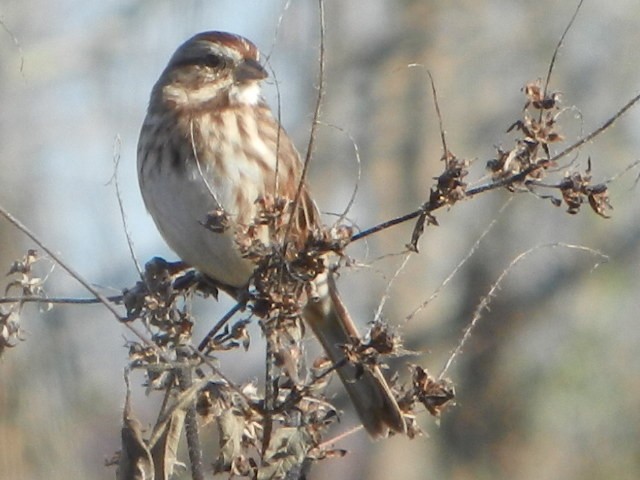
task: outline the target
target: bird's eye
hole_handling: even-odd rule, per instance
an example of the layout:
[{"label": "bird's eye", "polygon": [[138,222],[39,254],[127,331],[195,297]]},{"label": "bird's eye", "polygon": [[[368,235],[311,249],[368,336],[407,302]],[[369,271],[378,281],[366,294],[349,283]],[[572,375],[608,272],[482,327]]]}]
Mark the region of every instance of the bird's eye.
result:
[{"label": "bird's eye", "polygon": [[213,54],[209,54],[204,58],[202,63],[206,66],[212,68],[217,69],[225,66],[226,62],[223,56]]}]

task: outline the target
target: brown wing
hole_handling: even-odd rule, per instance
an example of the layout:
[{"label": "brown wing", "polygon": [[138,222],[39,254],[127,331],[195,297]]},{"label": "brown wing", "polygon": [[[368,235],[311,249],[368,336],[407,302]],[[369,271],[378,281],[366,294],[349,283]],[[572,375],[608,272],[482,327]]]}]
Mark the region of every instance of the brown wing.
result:
[{"label": "brown wing", "polygon": [[266,187],[266,194],[272,194],[277,190],[277,196],[289,202],[288,209],[289,214],[282,217],[285,222],[292,221],[291,226],[286,228],[289,235],[288,239],[301,248],[305,245],[309,236],[315,232],[320,224],[320,216],[317,207],[312,199],[307,185],[304,181],[300,185],[303,168],[303,164],[299,154],[285,130],[279,124],[266,104],[261,104],[258,110],[258,125],[260,125],[260,135],[267,146],[271,151],[276,152],[276,166]]}]

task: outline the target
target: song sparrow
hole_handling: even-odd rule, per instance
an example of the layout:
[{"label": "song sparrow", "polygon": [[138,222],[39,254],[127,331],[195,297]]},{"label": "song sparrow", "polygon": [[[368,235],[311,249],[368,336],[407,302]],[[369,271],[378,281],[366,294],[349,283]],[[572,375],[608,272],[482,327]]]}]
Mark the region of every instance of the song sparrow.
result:
[{"label": "song sparrow", "polygon": [[[203,32],[186,41],[174,54],[152,90],[147,114],[140,133],[137,162],[140,187],[145,204],[165,240],[183,261],[222,284],[239,289],[249,285],[256,264],[242,253],[237,236],[254,222],[258,211],[256,200],[270,195],[293,202],[303,169],[298,152],[261,97],[260,81],[267,77],[255,45],[240,36],[222,32]],[[332,361],[343,364],[337,370],[365,428],[373,436],[387,435],[389,429],[403,433],[406,428],[401,412],[379,369],[375,367],[358,368],[344,360],[344,347],[358,334],[326,270],[314,280],[319,298],[309,301],[304,309],[304,316]],[[319,226],[319,214],[308,193],[307,186],[303,187],[299,205],[296,209],[290,233],[293,240],[301,245]],[[223,218],[219,229],[205,226],[213,211]],[[262,242],[270,243],[269,230],[265,227],[256,233]]]}]

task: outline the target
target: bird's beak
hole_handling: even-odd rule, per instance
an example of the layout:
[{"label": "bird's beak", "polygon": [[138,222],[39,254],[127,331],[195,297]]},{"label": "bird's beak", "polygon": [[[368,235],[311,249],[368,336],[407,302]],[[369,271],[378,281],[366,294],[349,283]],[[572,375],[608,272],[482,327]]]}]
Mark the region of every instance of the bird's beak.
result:
[{"label": "bird's beak", "polygon": [[234,79],[236,83],[245,83],[249,81],[255,81],[262,80],[268,77],[268,73],[260,63],[252,59],[247,59],[238,64],[234,72]]}]

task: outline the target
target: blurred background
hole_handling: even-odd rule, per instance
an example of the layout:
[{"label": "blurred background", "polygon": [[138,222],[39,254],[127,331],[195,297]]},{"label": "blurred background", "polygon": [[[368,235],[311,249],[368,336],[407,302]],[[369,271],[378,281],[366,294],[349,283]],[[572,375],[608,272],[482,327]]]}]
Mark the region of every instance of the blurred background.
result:
[{"label": "blurred background", "polygon": [[[405,335],[407,348],[420,353],[407,359],[439,374],[480,300],[512,260],[531,247],[560,242],[595,248],[610,258],[602,265],[594,254],[560,248],[538,248],[511,271],[448,376],[456,384],[457,406],[445,412],[439,427],[427,414],[419,419],[426,435],[412,441],[400,437],[372,444],[363,432],[337,445],[352,452],[344,459],[325,461],[315,468],[311,478],[498,479],[635,479],[640,477],[640,210],[636,168],[610,183],[613,218],[605,221],[586,208],[575,217],[531,195],[519,195],[501,212],[509,196],[505,191],[489,193],[436,214],[441,226],[428,228],[419,247],[390,288],[383,315]],[[25,222],[51,248],[106,294],[115,294],[138,279],[127,245],[113,184],[114,158],[119,155],[122,198],[134,250],[142,262],[157,254],[173,259],[145,211],[138,191],[135,167],[137,136],[152,85],[177,46],[196,32],[214,29],[231,31],[251,38],[269,58],[279,85],[282,122],[301,150],[306,146],[318,83],[318,3],[252,0],[172,1],[7,0],[0,7],[0,204]],[[342,213],[357,182],[359,192],[348,216],[361,229],[414,209],[426,199],[434,177],[441,172],[441,144],[426,69],[436,82],[449,148],[460,157],[476,160],[470,178],[479,178],[497,146],[512,147],[506,129],[522,115],[522,85],[546,75],[552,52],[577,2],[501,0],[353,0],[326,3],[327,78],[322,120],[338,128],[322,127],[311,171],[311,187],[323,212]],[[25,340],[0,360],[0,479],[109,479],[116,473],[102,464],[119,448],[127,331],[99,306],[59,306],[45,313],[30,304],[21,319]],[[596,128],[640,90],[640,5],[636,0],[586,1],[557,59],[551,89],[563,93],[562,129],[568,143]],[[403,256],[413,226],[405,224],[349,248],[356,265],[341,275],[342,294],[362,325],[371,320]],[[640,157],[640,109],[636,108],[604,134],[580,149],[574,168],[583,170],[590,156],[595,182],[615,176]],[[0,270],[4,271],[33,244],[4,220],[0,221]],[[430,297],[493,220],[495,224],[472,257],[434,301],[407,322],[407,316]],[[57,267],[51,274],[46,287],[50,296],[88,297],[87,293]],[[230,303],[200,300],[195,307],[201,336]],[[228,368],[239,379],[263,378],[259,349]],[[138,376],[133,408],[145,423],[153,422],[158,398],[145,399]],[[275,82],[265,85],[270,104],[277,105]],[[350,136],[359,145],[361,179]],[[341,430],[357,423],[347,415]]]}]

